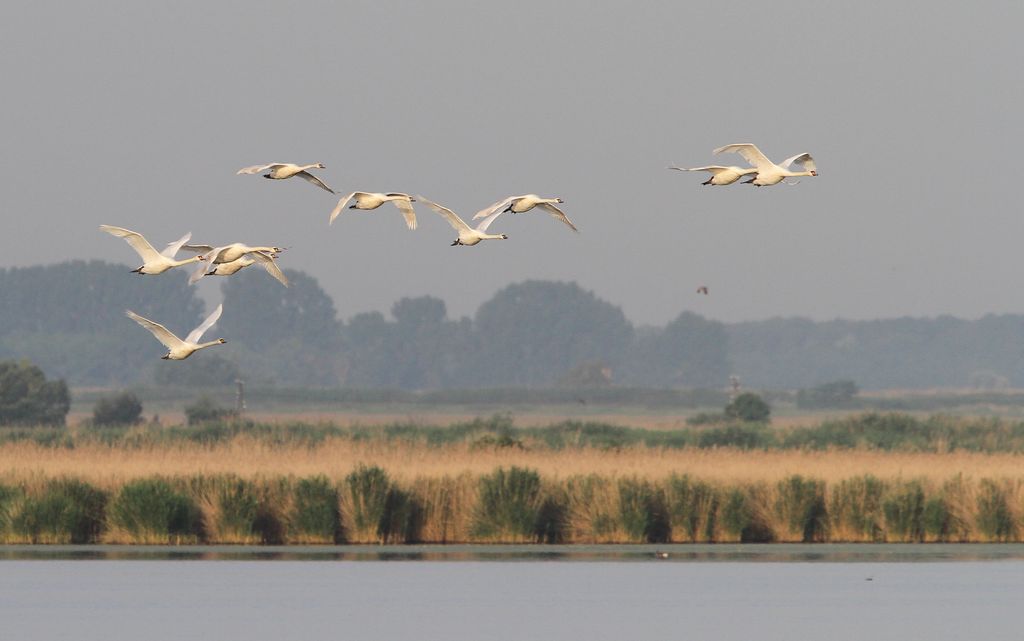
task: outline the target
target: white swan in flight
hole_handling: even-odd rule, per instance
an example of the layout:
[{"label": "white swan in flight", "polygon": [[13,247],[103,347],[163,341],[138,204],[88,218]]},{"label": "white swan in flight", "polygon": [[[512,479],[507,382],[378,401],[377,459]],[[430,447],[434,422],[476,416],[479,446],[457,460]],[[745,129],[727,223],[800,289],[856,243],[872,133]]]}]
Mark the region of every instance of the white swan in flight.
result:
[{"label": "white swan in flight", "polygon": [[400,211],[405,219],[407,226],[410,230],[415,230],[417,226],[416,214],[411,203],[416,200],[405,193],[387,193],[365,192],[355,191],[341,198],[330,214],[329,224],[333,224],[336,217],[340,214],[351,199],[355,198],[355,203],[348,209],[371,210],[378,208],[386,202],[393,202]]},{"label": "white swan in flight", "polygon": [[[230,245],[215,248],[207,245],[183,245],[183,250],[203,253],[202,264],[190,277],[189,282],[194,283],[215,269],[217,265],[233,262],[250,255],[255,261],[260,262],[271,275],[287,286],[287,280],[274,263],[275,256],[286,249],[285,248],[261,246],[252,247],[241,243],[234,243]],[[240,270],[241,266],[234,271]]]},{"label": "white swan in flight", "polygon": [[[776,184],[788,177],[817,176],[816,167],[812,157],[807,153],[801,153],[787,159],[778,165],[769,160],[756,146],[750,143],[738,143],[724,146],[714,150],[714,154],[729,152],[738,153],[756,168],[756,176],[751,180],[744,182],[760,186],[767,186]],[[789,170],[789,165],[796,164],[806,167],[804,171],[794,172]]]},{"label": "white swan in flight", "polygon": [[526,194],[524,195],[507,197],[481,210],[474,216],[474,220],[487,217],[499,210],[503,212],[523,213],[537,207],[547,212],[574,231],[579,231],[567,217],[556,205],[565,202],[560,198],[543,198],[535,194]]},{"label": "white swan in flight", "polygon": [[289,286],[289,281],[277,265],[274,259],[275,255],[269,254],[265,252],[253,252],[233,261],[225,263],[220,263],[213,265],[213,269],[205,273],[206,276],[229,276],[234,274],[244,268],[252,265],[258,263],[273,277],[287,287]]},{"label": "white swan in flight", "polygon": [[743,168],[735,166],[708,166],[692,168],[684,168],[676,166],[671,166],[667,169],[682,171],[706,171],[712,174],[710,178],[701,184],[721,186],[733,184],[743,176],[757,172],[757,168],[753,167]]},{"label": "white swan in flight", "polygon": [[457,245],[474,246],[483,240],[498,239],[508,239],[506,234],[489,234],[485,233],[492,222],[504,212],[499,210],[485,218],[474,228],[469,227],[462,219],[451,210],[418,195],[416,198],[444,217],[459,234],[457,239],[450,244],[453,246]]},{"label": "white swan in flight", "polygon": [[335,192],[317,177],[309,173],[308,169],[324,169],[325,165],[318,163],[306,165],[299,165],[288,163],[272,163],[264,165],[258,165],[242,168],[235,174],[256,174],[269,169],[269,173],[263,175],[264,178],[282,180],[297,176],[333,194]]},{"label": "white swan in flight", "polygon": [[160,324],[145,318],[127,309],[126,315],[151,332],[155,338],[168,348],[168,353],[161,358],[167,360],[183,360],[200,349],[226,343],[226,340],[222,338],[204,343],[198,343],[204,333],[217,322],[222,312],[222,303],[197,327],[183,340],[179,338]]},{"label": "white swan in flight", "polygon": [[144,262],[144,264],[131,272],[146,275],[160,274],[172,268],[204,260],[202,255],[183,260],[176,260],[174,257],[177,253],[191,237],[191,233],[188,233],[181,238],[167,245],[162,252],[157,252],[147,240],[139,233],[123,228],[106,225],[100,225],[100,230],[126,240],[131,247],[138,253]]}]

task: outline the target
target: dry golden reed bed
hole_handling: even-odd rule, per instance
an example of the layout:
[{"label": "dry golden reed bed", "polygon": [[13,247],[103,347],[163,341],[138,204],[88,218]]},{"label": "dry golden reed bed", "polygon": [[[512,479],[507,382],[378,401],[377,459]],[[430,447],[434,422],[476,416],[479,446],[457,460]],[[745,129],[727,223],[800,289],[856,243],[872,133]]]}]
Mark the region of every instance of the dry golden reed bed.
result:
[{"label": "dry golden reed bed", "polygon": [[590,474],[613,478],[635,477],[655,481],[678,473],[718,483],[773,482],[798,474],[831,483],[868,474],[884,479],[917,479],[940,482],[959,475],[969,478],[1024,478],[1024,456],[1018,454],[889,452],[857,450],[812,451],[792,450],[745,451],[734,449],[664,449],[639,446],[608,450],[585,448],[559,450],[502,448],[483,449],[464,443],[434,447],[400,442],[361,442],[331,437],[315,447],[298,444],[274,445],[245,435],[213,445],[178,443],[134,448],[87,443],[69,449],[48,447],[29,442],[16,442],[0,445],[0,480],[10,482],[66,476],[78,478],[105,488],[113,488],[133,479],[156,476],[233,475],[248,479],[275,477],[324,475],[334,480],[342,478],[359,465],[378,465],[397,481],[408,482],[418,478],[487,474],[499,467],[517,466],[534,469],[550,480]]}]

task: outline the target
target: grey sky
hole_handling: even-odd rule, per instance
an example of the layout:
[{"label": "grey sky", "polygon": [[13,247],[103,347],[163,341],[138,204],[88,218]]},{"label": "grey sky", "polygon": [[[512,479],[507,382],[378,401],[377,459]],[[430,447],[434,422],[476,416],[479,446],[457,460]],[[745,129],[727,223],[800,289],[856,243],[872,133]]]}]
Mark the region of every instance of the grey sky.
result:
[{"label": "grey sky", "polygon": [[[282,266],[310,271],[335,300],[341,317],[390,306],[400,296],[429,294],[445,299],[452,317],[471,313],[499,287],[529,278],[574,280],[622,308],[635,323],[663,323],[685,310],[728,321],[798,315],[820,318],[1024,312],[1022,221],[1013,166],[1021,135],[1024,3],[802,2],[796,3],[374,2],[351,3],[165,3],[11,4],[0,23],[2,159],[0,266],[48,263],[76,256],[136,264],[126,243],[96,231],[100,223],[129,227],[162,244],[190,229],[198,242],[288,245]],[[492,226],[511,240],[449,248],[455,232],[427,207],[419,207],[420,230],[409,233],[394,209],[346,213],[328,229],[334,197],[305,183],[233,175],[241,166],[272,161],[323,162],[322,178],[342,193],[357,190],[418,192],[466,216],[505,195],[532,192],[565,198],[565,211],[583,232],[577,236],[544,214],[506,215]],[[794,186],[701,188],[702,175],[666,171],[666,165],[743,164],[738,156],[715,158],[710,150],[731,142],[754,142],[774,160],[809,150],[821,173]],[[699,284],[709,285],[712,296],[696,296]]]}]

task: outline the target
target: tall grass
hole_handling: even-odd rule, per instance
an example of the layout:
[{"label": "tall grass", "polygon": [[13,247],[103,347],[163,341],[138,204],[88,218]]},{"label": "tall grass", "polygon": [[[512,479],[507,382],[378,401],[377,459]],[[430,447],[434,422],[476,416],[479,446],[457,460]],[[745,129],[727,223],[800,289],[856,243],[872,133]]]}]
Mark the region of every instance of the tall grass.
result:
[{"label": "tall grass", "polygon": [[295,485],[294,496],[291,507],[289,535],[292,541],[303,543],[339,543],[344,541],[339,503],[339,492],[324,475],[319,475],[314,477],[300,479]]},{"label": "tall grass", "polygon": [[103,530],[107,497],[105,493],[80,480],[62,478],[49,480],[38,487],[24,493],[19,507],[9,519],[11,533],[16,540],[23,540],[33,543],[92,543],[98,540]]},{"label": "tall grass", "polygon": [[110,520],[115,540],[142,543],[195,543],[204,539],[206,533],[201,513],[195,498],[175,488],[168,480],[161,478],[151,478],[132,481],[123,486],[111,505]]},{"label": "tall grass", "polygon": [[106,489],[73,477],[0,484],[0,540],[7,542],[58,543],[122,542],[133,543],[324,543],[501,542],[505,543],[668,542],[823,542],[1020,541],[1024,536],[1024,480],[1004,477],[973,480],[959,475],[942,482],[861,475],[833,482],[795,474],[777,481],[711,481],[691,475],[672,474],[666,477],[575,475],[559,479],[526,467],[497,467],[487,474],[393,479],[384,468],[359,464],[338,482],[323,476],[301,478],[270,476],[248,479],[231,475],[140,478]]}]

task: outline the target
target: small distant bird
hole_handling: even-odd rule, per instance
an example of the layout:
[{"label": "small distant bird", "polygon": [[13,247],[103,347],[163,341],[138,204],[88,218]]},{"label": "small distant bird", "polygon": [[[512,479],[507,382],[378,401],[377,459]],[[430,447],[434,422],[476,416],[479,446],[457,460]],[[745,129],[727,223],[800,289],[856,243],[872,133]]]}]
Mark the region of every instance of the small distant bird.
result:
[{"label": "small distant bird", "polygon": [[475,220],[489,216],[497,211],[517,213],[523,213],[537,207],[546,211],[554,217],[562,222],[574,231],[579,231],[576,227],[556,205],[565,202],[560,198],[543,198],[535,194],[527,194],[525,195],[508,197],[493,204],[486,208],[479,211],[473,218]]},{"label": "small distant bird", "polygon": [[656,558],[661,559],[668,559],[669,557],[669,553],[664,551],[655,551],[654,554]]},{"label": "small distant bird", "polygon": [[506,234],[489,234],[485,233],[492,222],[504,212],[500,210],[491,214],[485,218],[474,228],[469,227],[460,217],[451,210],[443,206],[433,202],[418,194],[417,199],[425,204],[446,219],[459,235],[457,239],[451,243],[451,246],[461,245],[468,246],[476,245],[483,240],[498,239],[508,239]]},{"label": "small distant bird", "polygon": [[334,220],[343,210],[345,206],[351,199],[355,198],[355,203],[348,209],[371,210],[378,208],[386,202],[393,202],[401,212],[405,219],[408,228],[414,231],[417,227],[417,221],[415,212],[411,203],[416,200],[405,193],[384,193],[362,192],[356,191],[342,197],[330,214],[329,224],[333,224]]},{"label": "small distant bird", "polygon": [[701,185],[711,185],[722,186],[733,184],[743,176],[757,172],[757,168],[753,167],[743,168],[735,166],[708,166],[693,168],[684,168],[675,166],[671,166],[667,169],[682,171],[708,171],[713,175]]},{"label": "small distant bird", "polygon": [[709,291],[707,287],[705,286],[701,286],[696,289],[698,294],[708,295]]},{"label": "small distant bird", "polygon": [[100,225],[100,230],[126,240],[131,247],[138,253],[145,263],[131,272],[143,275],[151,275],[160,274],[172,268],[185,265],[203,260],[203,256],[197,256],[184,260],[177,260],[173,257],[191,237],[191,233],[186,234],[178,240],[168,244],[163,251],[158,253],[146,239],[139,233],[123,228],[106,225]]},{"label": "small distant bird", "polygon": [[235,175],[248,174],[257,174],[266,170],[270,171],[262,177],[269,179],[282,180],[297,176],[333,194],[335,192],[317,177],[309,173],[308,169],[324,169],[325,165],[318,163],[306,165],[299,165],[288,163],[271,163],[271,164],[251,166],[240,169]]},{"label": "small distant bird", "polygon": [[217,322],[222,312],[222,305],[218,305],[216,309],[197,327],[182,340],[162,325],[136,314],[130,310],[126,310],[126,315],[151,332],[156,339],[169,349],[168,353],[161,358],[165,360],[184,360],[198,350],[215,345],[223,344],[227,342],[223,338],[204,343],[198,343],[204,333]]},{"label": "small distant bird", "polygon": [[[756,146],[750,143],[738,143],[724,146],[712,151],[715,154],[726,152],[738,153],[748,162],[756,168],[756,174],[754,178],[743,183],[758,186],[768,186],[776,184],[788,177],[817,176],[816,166],[810,153],[801,153],[787,159],[778,165],[769,160]],[[797,164],[804,167],[805,171],[795,172],[788,170],[791,164]]]}]

